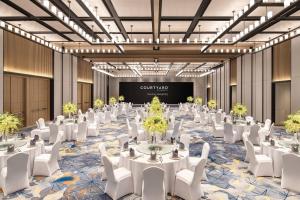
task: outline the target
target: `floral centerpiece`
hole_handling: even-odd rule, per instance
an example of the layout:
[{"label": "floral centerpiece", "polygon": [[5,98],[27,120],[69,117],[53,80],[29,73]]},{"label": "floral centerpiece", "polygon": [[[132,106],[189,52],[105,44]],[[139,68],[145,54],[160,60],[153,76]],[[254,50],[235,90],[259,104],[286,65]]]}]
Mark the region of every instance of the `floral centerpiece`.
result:
[{"label": "floral centerpiece", "polygon": [[237,116],[241,118],[245,116],[247,113],[247,107],[239,103],[238,103],[236,104],[235,104],[232,110],[232,114],[235,116]]},{"label": "floral centerpiece", "polygon": [[208,108],[211,109],[216,109],[217,105],[217,104],[216,100],[213,99],[209,101],[208,104]]},{"label": "floral centerpiece", "polygon": [[149,110],[150,115],[161,115],[163,113],[163,109],[161,104],[159,98],[155,96],[152,100],[150,105]]},{"label": "floral centerpiece", "polygon": [[168,128],[168,123],[166,119],[161,115],[153,115],[148,117],[144,120],[143,125],[146,131],[148,131],[150,133],[157,133],[164,134]]},{"label": "floral centerpiece", "polygon": [[285,128],[288,133],[296,135],[295,136],[295,144],[292,144],[292,149],[294,152],[298,152],[299,148],[298,139],[298,134],[300,131],[300,114],[298,111],[298,113],[290,115],[289,115],[287,119],[284,123]]},{"label": "floral centerpiece", "polygon": [[97,109],[102,109],[104,105],[104,104],[103,100],[99,99],[96,99],[94,102],[94,107]]},{"label": "floral centerpiece", "polygon": [[194,101],[194,103],[198,105],[202,105],[202,103],[203,101],[201,97],[196,97]]},{"label": "floral centerpiece", "polygon": [[119,101],[120,102],[124,102],[125,98],[122,94],[121,97],[120,95],[118,99]]},{"label": "floral centerpiece", "polygon": [[117,101],[115,97],[110,97],[109,102],[110,105],[115,105]]},{"label": "floral centerpiece", "polygon": [[19,130],[22,125],[21,119],[16,116],[12,114],[6,113],[2,114],[0,114],[0,129],[1,137],[5,137],[4,138],[7,142],[7,136],[10,135],[14,134],[15,132]]},{"label": "floral centerpiece", "polygon": [[187,102],[192,103],[194,100],[195,99],[191,96],[188,96],[187,98]]},{"label": "floral centerpiece", "polygon": [[75,114],[77,111],[77,105],[73,103],[69,102],[67,104],[66,102],[63,106],[63,113],[70,116],[69,117],[70,119],[71,115]]}]

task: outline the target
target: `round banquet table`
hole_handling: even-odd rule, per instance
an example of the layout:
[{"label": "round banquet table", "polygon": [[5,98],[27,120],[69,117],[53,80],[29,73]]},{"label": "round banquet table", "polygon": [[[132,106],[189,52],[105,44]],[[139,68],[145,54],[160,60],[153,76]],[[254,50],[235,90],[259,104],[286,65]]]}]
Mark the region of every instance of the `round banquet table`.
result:
[{"label": "round banquet table", "polygon": [[274,177],[281,177],[283,165],[282,158],[284,154],[293,153],[293,154],[298,156],[300,160],[300,154],[295,153],[291,152],[291,149],[280,144],[280,142],[276,141],[275,142],[275,146],[271,146],[269,142],[262,142],[261,145],[261,150],[263,154],[269,156],[273,161],[273,173]]},{"label": "round banquet table", "polygon": [[[18,140],[16,141],[20,143],[20,145],[15,147],[15,151],[10,153],[8,153],[6,149],[1,149],[0,152],[0,170],[4,167],[8,166],[7,165],[7,159],[13,155],[20,152],[29,154],[28,170],[28,175],[31,176],[33,168],[34,162],[34,158],[45,152],[43,140],[39,139],[41,140],[37,141],[35,146],[30,146],[30,142],[31,138],[28,139],[20,140]],[[12,142],[14,141],[12,140],[11,140]]]},{"label": "round banquet table", "polygon": [[[138,195],[142,195],[143,172],[147,167],[155,166],[163,169],[165,173],[164,178],[164,182],[165,188],[167,193],[173,193],[176,173],[182,169],[187,168],[189,152],[188,150],[179,150],[179,158],[175,159],[171,159],[172,152],[162,152],[162,159],[160,159],[160,153],[157,154],[157,161],[149,161],[150,155],[146,152],[142,152],[137,148],[141,145],[130,145],[129,149],[130,148],[136,149],[135,150],[136,157],[132,158],[129,157],[129,151],[125,151],[121,152],[120,161],[120,167],[124,167],[128,169],[132,172],[134,189],[134,193]],[[167,148],[172,148],[171,145],[161,145],[164,146],[170,146]]]}]

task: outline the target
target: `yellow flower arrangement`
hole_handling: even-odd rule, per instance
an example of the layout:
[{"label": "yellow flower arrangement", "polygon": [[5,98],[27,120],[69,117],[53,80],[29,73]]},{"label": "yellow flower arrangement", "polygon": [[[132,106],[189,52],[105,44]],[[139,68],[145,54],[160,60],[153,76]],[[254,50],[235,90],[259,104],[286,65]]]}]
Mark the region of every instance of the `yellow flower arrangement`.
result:
[{"label": "yellow flower arrangement", "polygon": [[162,105],[161,104],[159,98],[155,96],[152,100],[149,108],[149,113],[152,115],[161,115],[163,111]]},{"label": "yellow flower arrangement", "polygon": [[195,99],[191,96],[190,96],[188,97],[187,98],[187,102],[192,103],[194,100]]},{"label": "yellow flower arrangement", "polygon": [[208,108],[211,109],[216,109],[217,105],[217,104],[216,100],[213,99],[209,101],[208,104]]},{"label": "yellow flower arrangement", "polygon": [[9,134],[12,134],[19,130],[22,125],[21,119],[16,116],[12,114],[6,113],[2,114],[0,114],[0,134],[1,134],[5,136]]},{"label": "yellow flower arrangement", "polygon": [[144,120],[143,125],[145,129],[148,133],[160,133],[162,134],[166,132],[168,128],[168,123],[166,119],[161,115],[154,115],[149,117]]},{"label": "yellow flower arrangement", "polygon": [[118,102],[122,102],[126,99],[125,98],[122,94],[121,96],[119,96],[118,100],[120,101]]},{"label": "yellow flower arrangement", "polygon": [[202,105],[202,103],[203,101],[201,97],[196,97],[194,101],[194,103],[198,105]]},{"label": "yellow flower arrangement", "polygon": [[158,97],[156,95],[154,98],[153,96],[153,100],[152,98],[151,104],[160,104],[160,101]]},{"label": "yellow flower arrangement", "polygon": [[101,109],[104,105],[104,104],[103,100],[99,99],[96,99],[94,102],[94,107],[97,109]]},{"label": "yellow flower arrangement", "polygon": [[109,102],[110,105],[112,105],[116,104],[117,101],[115,97],[110,97]]},{"label": "yellow flower arrangement", "polygon": [[298,113],[290,115],[289,115],[287,120],[284,123],[285,129],[286,129],[288,133],[295,134],[300,132],[300,114]]},{"label": "yellow flower arrangement", "polygon": [[63,113],[68,115],[75,114],[77,111],[77,105],[70,102],[66,103],[63,105]]},{"label": "yellow flower arrangement", "polygon": [[247,107],[239,103],[238,103],[234,105],[232,111],[232,113],[236,116],[242,117],[246,115],[247,113]]}]

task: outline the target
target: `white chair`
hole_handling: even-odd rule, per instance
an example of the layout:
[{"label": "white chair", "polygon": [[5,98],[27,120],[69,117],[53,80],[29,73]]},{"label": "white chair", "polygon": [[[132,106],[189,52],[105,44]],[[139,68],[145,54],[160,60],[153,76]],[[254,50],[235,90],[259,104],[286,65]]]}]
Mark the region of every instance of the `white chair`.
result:
[{"label": "white chair", "polygon": [[119,142],[120,149],[123,150],[124,144],[129,141],[129,137],[128,134],[122,134],[118,136],[117,137],[117,138]]},{"label": "white chair", "polygon": [[221,124],[221,119],[222,121],[221,117],[222,119],[222,113],[219,112],[215,114],[215,123],[217,124]]},{"label": "white chair", "polygon": [[200,161],[197,165],[194,172],[190,170],[186,169],[180,171],[176,173],[175,186],[175,190],[174,194],[186,200],[197,200],[204,196],[204,194],[201,188],[201,179],[207,160],[203,158],[202,157]]},{"label": "white chair", "polygon": [[45,123],[44,118],[40,118],[38,119],[39,129],[49,129],[49,127],[46,127]]},{"label": "white chair", "polygon": [[200,123],[201,119],[200,114],[196,112],[194,116],[194,122],[196,123]]},{"label": "white chair", "polygon": [[250,128],[250,132],[245,134],[249,134],[248,136],[248,140],[254,145],[260,145],[260,140],[258,132],[259,130],[259,126],[256,124],[252,125]]},{"label": "white chair", "polygon": [[145,133],[144,130],[140,129],[138,129],[138,127],[136,123],[132,123],[131,125],[132,129],[132,136],[131,134],[132,138],[138,137],[137,138],[138,141],[142,141],[146,139],[145,137]]},{"label": "white chair", "polygon": [[224,137],[224,126],[218,126],[214,123],[212,123],[213,133],[212,131],[213,137],[219,138],[217,137]]},{"label": "white chair", "polygon": [[128,131],[128,135],[131,136],[132,136],[132,127],[131,126],[128,118],[126,118],[127,127]]},{"label": "white chair", "polygon": [[[246,141],[248,141],[248,136],[247,134],[243,134],[243,140],[246,151],[245,160],[245,162],[249,162],[250,160],[249,155],[249,151],[247,150]],[[261,152],[261,147],[257,146],[253,146],[254,148],[255,154],[260,154]]]},{"label": "white chair", "polygon": [[57,139],[58,133],[62,133],[60,134],[64,135],[64,131],[60,130],[59,129],[58,125],[54,123],[50,123],[52,124],[49,124],[50,131],[49,144],[51,144],[55,143],[55,142]]},{"label": "white chair", "polygon": [[271,120],[267,119],[265,122],[265,123],[264,127],[259,130],[258,132],[260,140],[260,141],[264,141],[266,136],[269,136],[267,135],[271,136],[274,128],[274,123],[271,124]]},{"label": "white chair", "polygon": [[175,122],[174,129],[172,130],[168,130],[166,136],[167,139],[170,139],[171,137],[176,138],[178,137],[180,130],[180,122]]},{"label": "white chair", "polygon": [[[100,143],[98,147],[100,153],[102,164],[104,163],[103,160],[103,156],[108,156],[106,149],[105,143]],[[119,166],[120,157],[110,156],[110,159],[112,163],[114,168],[118,168]],[[107,176],[105,170],[104,168],[104,170],[101,174],[101,179],[104,180],[108,177]]]},{"label": "white chair", "polygon": [[93,137],[98,136],[98,132],[99,133],[97,129],[97,124],[95,123],[88,123],[87,126],[87,136],[95,136]]},{"label": "white chair", "polygon": [[[56,138],[56,139],[55,143],[60,142],[58,143],[62,144],[64,137],[64,133],[63,132],[59,132]],[[46,145],[48,146],[44,146],[45,152],[45,153],[49,153],[49,155],[52,151],[54,145]]]},{"label": "white chair", "polygon": [[82,113],[81,109],[78,109],[78,115],[82,115]]},{"label": "white chair", "polygon": [[7,159],[7,167],[2,168],[0,176],[0,185],[3,191],[4,195],[4,196],[29,187],[28,170],[29,155],[25,153],[17,153]]},{"label": "white chair", "polygon": [[[190,157],[188,158],[188,162],[189,170],[190,168],[193,172],[195,169],[195,168],[197,165],[201,160],[201,159],[205,159],[208,160],[209,153],[210,149],[210,147],[209,143],[205,142],[202,148],[201,157]],[[206,181],[208,180],[205,169],[203,172],[202,179],[202,180],[206,180]]]},{"label": "white chair", "polygon": [[233,129],[232,124],[226,123],[224,125],[224,141],[227,143],[233,144],[234,143],[238,140],[238,133],[234,130]]},{"label": "white chair", "polygon": [[164,170],[158,167],[148,167],[150,168],[146,168],[143,172],[143,176],[142,195],[142,199],[145,200],[165,200],[166,198],[165,188],[164,183]]},{"label": "white chair", "polygon": [[207,123],[207,119],[206,114],[207,113],[203,112],[198,113],[200,114],[200,120],[201,118],[200,124],[202,125],[206,125]]},{"label": "white chair", "polygon": [[58,122],[60,122],[64,120],[65,118],[63,115],[59,115],[56,117]]},{"label": "white chair", "polygon": [[107,180],[105,188],[105,193],[109,195],[113,200],[116,200],[128,194],[133,193],[133,182],[131,172],[125,168],[123,168],[113,169],[113,165],[111,161],[108,157],[104,155],[102,159],[103,161],[105,170],[107,174]]},{"label": "white chair", "polygon": [[78,125],[78,129],[75,129],[74,132],[75,138],[77,138],[77,141],[86,141],[87,131],[87,122],[80,122]]},{"label": "white chair", "polygon": [[93,112],[87,112],[87,119],[89,123],[90,124],[96,123],[95,122],[95,113]]},{"label": "white chair", "polygon": [[191,138],[190,134],[182,134],[180,137],[180,142],[182,142],[184,144],[185,148],[185,149],[189,150],[189,147]]},{"label": "white chair", "polygon": [[250,141],[246,141],[247,151],[249,152],[249,156],[250,162],[247,169],[253,173],[255,177],[262,176],[273,176],[273,163],[271,158],[265,155],[255,155],[254,147]]},{"label": "white chair", "polygon": [[292,191],[295,192],[300,193],[300,175],[299,171],[300,161],[300,157],[293,154],[286,154],[282,156],[283,162],[282,176],[281,183],[281,187]]},{"label": "white chair", "polygon": [[59,169],[58,160],[59,154],[60,142],[56,142],[53,146],[51,153],[52,154],[42,154],[36,157],[35,157],[34,161],[33,176],[39,175],[42,176],[51,176],[53,173]]}]

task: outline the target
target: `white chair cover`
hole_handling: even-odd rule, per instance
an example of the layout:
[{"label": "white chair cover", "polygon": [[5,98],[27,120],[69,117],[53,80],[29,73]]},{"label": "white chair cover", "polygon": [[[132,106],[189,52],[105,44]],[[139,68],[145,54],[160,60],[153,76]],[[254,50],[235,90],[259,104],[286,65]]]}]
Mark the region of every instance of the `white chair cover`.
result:
[{"label": "white chair cover", "polygon": [[233,130],[233,128],[232,124],[226,123],[224,125],[224,141],[228,143],[235,143],[237,139],[237,132]]},{"label": "white chair cover", "polygon": [[143,176],[144,182],[143,180],[142,195],[142,199],[145,200],[165,200],[166,198],[164,182],[164,170],[160,169],[162,168],[154,167],[148,167],[150,168],[146,168],[143,172]]},{"label": "white chair cover", "polygon": [[284,188],[285,188],[294,192],[300,193],[300,175],[299,171],[300,161],[300,157],[296,155],[290,154],[284,154],[282,160],[283,158],[283,167],[282,172],[281,187]]}]

